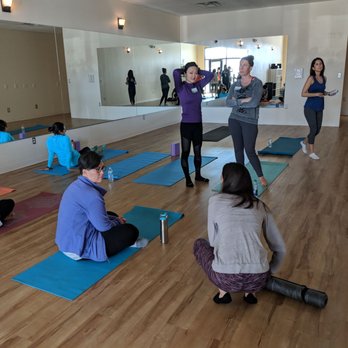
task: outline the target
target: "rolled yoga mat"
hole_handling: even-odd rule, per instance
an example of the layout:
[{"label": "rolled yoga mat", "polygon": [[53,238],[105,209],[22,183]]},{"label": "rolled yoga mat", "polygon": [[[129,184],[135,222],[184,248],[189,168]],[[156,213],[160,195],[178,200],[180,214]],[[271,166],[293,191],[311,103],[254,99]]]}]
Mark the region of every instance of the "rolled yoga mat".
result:
[{"label": "rolled yoga mat", "polygon": [[328,301],[328,297],[326,293],[321,291],[308,288],[306,286],[302,285],[286,280],[272,276],[268,281],[266,285],[266,289],[270,291],[278,293],[291,298],[314,306],[320,308],[324,308]]}]

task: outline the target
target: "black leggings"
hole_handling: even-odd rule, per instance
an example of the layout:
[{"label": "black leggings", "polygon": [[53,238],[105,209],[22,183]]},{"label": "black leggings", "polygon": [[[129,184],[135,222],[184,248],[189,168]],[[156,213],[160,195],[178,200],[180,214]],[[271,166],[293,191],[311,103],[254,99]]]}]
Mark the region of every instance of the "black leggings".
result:
[{"label": "black leggings", "polygon": [[4,221],[7,217],[13,210],[15,205],[15,202],[11,199],[3,199],[5,200],[0,200],[0,219],[1,223],[4,223]]},{"label": "black leggings", "polygon": [[229,118],[229,127],[233,142],[236,158],[237,163],[244,164],[244,149],[252,166],[259,178],[263,176],[263,174],[261,166],[260,161],[256,153],[255,148],[256,140],[258,132],[258,128],[257,124],[253,124],[239,121],[235,119]]},{"label": "black leggings", "polygon": [[181,142],[182,149],[181,158],[181,165],[186,179],[190,178],[189,164],[188,162],[190,151],[191,141],[193,145],[194,157],[194,162],[196,177],[200,177],[201,164],[202,160],[201,155],[202,142],[203,136],[202,137],[203,128],[202,123],[184,123],[182,122],[180,126]]},{"label": "black leggings", "polygon": [[[139,234],[139,230],[134,225],[127,223],[123,224],[120,224],[111,228],[111,229],[101,233],[105,241],[106,251],[108,257],[115,255],[124,249],[134,244],[138,238]],[[108,211],[108,214],[111,215],[117,216],[117,214]]]},{"label": "black leggings", "polygon": [[165,87],[167,88],[162,88],[162,96],[160,102],[160,106],[164,100],[164,104],[168,103],[167,102],[168,95],[169,91],[169,87]]}]

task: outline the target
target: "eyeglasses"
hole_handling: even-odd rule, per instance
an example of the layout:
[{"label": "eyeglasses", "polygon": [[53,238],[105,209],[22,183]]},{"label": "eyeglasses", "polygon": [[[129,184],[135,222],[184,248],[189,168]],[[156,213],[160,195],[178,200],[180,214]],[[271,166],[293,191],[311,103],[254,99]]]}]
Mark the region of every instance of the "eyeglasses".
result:
[{"label": "eyeglasses", "polygon": [[105,170],[105,166],[103,164],[103,166],[95,168],[94,169],[98,172],[96,173],[100,173]]}]

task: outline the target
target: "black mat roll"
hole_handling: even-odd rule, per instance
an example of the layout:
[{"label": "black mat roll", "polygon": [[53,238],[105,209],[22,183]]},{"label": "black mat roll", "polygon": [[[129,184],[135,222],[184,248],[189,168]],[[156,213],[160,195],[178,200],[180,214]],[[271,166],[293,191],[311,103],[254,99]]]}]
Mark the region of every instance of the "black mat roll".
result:
[{"label": "black mat roll", "polygon": [[323,308],[327,305],[328,298],[327,294],[318,290],[310,289],[303,285],[298,284],[293,282],[272,276],[268,281],[266,285],[266,289],[270,291],[275,292],[296,300],[315,306],[319,308]]},{"label": "black mat roll", "polygon": [[203,134],[203,141],[207,141],[216,142],[221,140],[225,138],[230,135],[229,127],[227,126],[222,126]]}]

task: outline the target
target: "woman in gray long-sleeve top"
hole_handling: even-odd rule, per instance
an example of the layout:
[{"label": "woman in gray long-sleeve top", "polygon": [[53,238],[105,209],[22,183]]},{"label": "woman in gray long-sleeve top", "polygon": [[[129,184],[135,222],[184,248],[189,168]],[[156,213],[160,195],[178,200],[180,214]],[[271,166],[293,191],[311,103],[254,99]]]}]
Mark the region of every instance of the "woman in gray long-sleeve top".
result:
[{"label": "woman in gray long-sleeve top", "polygon": [[267,186],[267,182],[263,174],[260,162],[255,150],[255,147],[258,130],[259,106],[263,91],[263,84],[259,79],[250,75],[254,62],[254,57],[250,55],[241,59],[239,70],[239,77],[235,83],[230,88],[229,93],[226,99],[226,105],[232,107],[232,111],[229,118],[229,127],[233,141],[236,159],[238,163],[244,164],[244,149],[251,164],[258,176],[262,186]]},{"label": "woman in gray long-sleeve top", "polygon": [[[215,303],[230,303],[232,299],[229,292],[245,292],[243,299],[248,303],[253,304],[257,303],[255,293],[264,287],[271,273],[276,272],[285,254],[285,247],[284,242],[270,211],[265,204],[253,195],[252,181],[249,172],[241,163],[228,163],[223,167],[222,178],[222,192],[213,196],[209,199],[208,214],[208,234],[209,240],[201,239],[196,240],[194,244],[194,254],[198,262],[211,281],[218,287],[219,291],[214,298]],[[268,253],[261,241],[262,234],[273,254],[269,263],[268,259]]]}]

